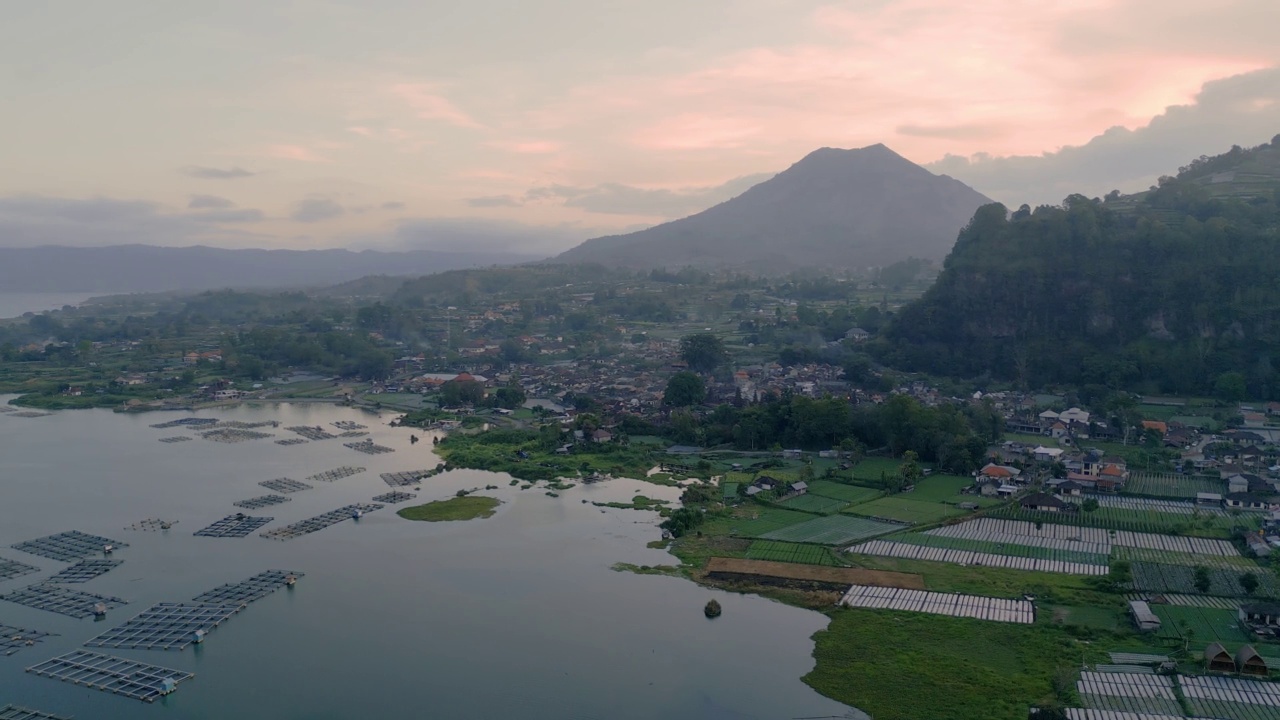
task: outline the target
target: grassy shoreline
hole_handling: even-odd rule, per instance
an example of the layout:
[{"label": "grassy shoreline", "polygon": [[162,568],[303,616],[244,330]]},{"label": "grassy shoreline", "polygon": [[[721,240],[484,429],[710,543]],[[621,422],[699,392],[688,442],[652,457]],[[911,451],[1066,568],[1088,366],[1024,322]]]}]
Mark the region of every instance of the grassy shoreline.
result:
[{"label": "grassy shoreline", "polygon": [[494,498],[483,496],[467,495],[400,509],[396,514],[402,518],[415,521],[440,522],[463,521],[488,518],[493,516],[501,502]]}]

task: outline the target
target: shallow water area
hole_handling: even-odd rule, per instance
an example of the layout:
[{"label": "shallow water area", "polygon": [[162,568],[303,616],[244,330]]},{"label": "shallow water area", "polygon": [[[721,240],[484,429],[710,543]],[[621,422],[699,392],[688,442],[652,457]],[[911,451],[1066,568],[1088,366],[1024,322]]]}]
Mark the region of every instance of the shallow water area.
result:
[{"label": "shallow water area", "polygon": [[[624,478],[557,492],[509,486],[510,476],[474,471],[453,471],[424,481],[412,503],[393,505],[292,540],[194,537],[191,533],[240,510],[231,503],[271,493],[258,482],[286,476],[314,486],[288,495],[290,501],[245,513],[275,518],[267,531],[390,491],[378,473],[434,468],[430,433],[387,426],[395,416],[318,403],[248,405],[196,413],[225,420],[281,422],[279,427],[256,428],[274,437],[229,444],[200,439],[193,428],[149,428],[191,413],[115,414],[105,410],[67,411],[33,419],[0,414],[0,557],[41,567],[42,572],[0,582],[0,595],[36,582],[69,565],[11,549],[11,544],[74,529],[129,543],[113,554],[124,564],[74,588],[130,601],[97,624],[0,601],[0,623],[60,634],[0,660],[0,701],[83,718],[365,718],[369,717],[530,718],[779,718],[844,716],[850,709],[818,695],[797,679],[812,667],[810,636],[826,624],[823,616],[754,597],[711,591],[680,579],[614,572],[613,563],[674,564],[674,557],[644,545],[659,536],[656,513],[602,508],[581,501],[628,501],[637,494],[674,500],[680,491]],[[186,602],[199,593],[272,568],[306,573],[295,586],[253,603],[185,651],[111,650],[107,653],[196,674],[154,706],[24,673],[22,669],[68,651],[159,602]],[[394,510],[476,488],[503,501],[494,518],[452,523],[418,523],[398,518]],[[325,426],[344,419],[369,426],[370,438],[396,452],[370,456],[345,447],[341,438],[281,447],[273,441],[298,437],[285,426]],[[328,483],[304,478],[342,466],[366,467],[367,471]],[[143,532],[123,529],[150,517],[178,522],[169,531]],[[724,606],[723,617],[708,622],[701,609],[712,596]],[[184,443],[157,442],[177,434],[196,438]]]}]

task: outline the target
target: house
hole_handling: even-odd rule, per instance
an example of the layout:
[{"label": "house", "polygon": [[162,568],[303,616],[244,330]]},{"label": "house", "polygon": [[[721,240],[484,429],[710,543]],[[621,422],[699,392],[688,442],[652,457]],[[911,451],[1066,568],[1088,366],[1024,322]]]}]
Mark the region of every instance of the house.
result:
[{"label": "house", "polygon": [[1070,512],[1075,507],[1057,497],[1046,493],[1033,493],[1021,499],[1020,505],[1023,510],[1043,512]]},{"label": "house", "polygon": [[1056,439],[1063,439],[1069,435],[1067,425],[1060,421],[1053,423],[1050,427],[1050,436]]},{"label": "house", "polygon": [[784,449],[782,452],[782,457],[785,459],[800,459],[802,456],[802,451],[798,449]]},{"label": "house", "polygon": [[979,471],[979,478],[987,479],[1006,480],[1012,480],[1017,479],[1021,472],[1018,468],[1004,465],[997,465],[993,463],[989,463]]},{"label": "house", "polygon": [[870,337],[870,333],[864,329],[855,327],[849,330],[845,333],[845,338],[857,343],[864,342]]},{"label": "house", "polygon": [[806,482],[801,481],[792,484],[791,487],[792,492],[798,495],[802,495],[807,493],[808,486]]},{"label": "house", "polygon": [[1207,670],[1213,672],[1235,673],[1236,669],[1234,657],[1229,653],[1221,643],[1216,641],[1208,644],[1204,651],[1203,655],[1206,665]]},{"label": "house", "polygon": [[1143,420],[1140,425],[1144,431],[1149,430],[1153,430],[1159,433],[1163,437],[1169,433],[1168,424],[1162,421],[1150,420]]},{"label": "house", "polygon": [[1216,493],[1200,492],[1196,494],[1196,504],[1204,506],[1217,506],[1222,504],[1223,500],[1223,495]]},{"label": "house", "polygon": [[1230,509],[1236,509],[1258,511],[1264,511],[1268,509],[1268,498],[1264,495],[1246,492],[1236,492],[1225,494],[1223,502],[1223,506]]},{"label": "house", "polygon": [[1082,423],[1087,425],[1089,421],[1090,413],[1077,407],[1072,407],[1058,415],[1058,419],[1065,423],[1071,423],[1075,422]]},{"label": "house", "polygon": [[1057,493],[1061,496],[1067,496],[1078,497],[1082,495],[1083,486],[1079,483],[1073,480],[1068,479],[1059,483],[1056,488]]},{"label": "house", "polygon": [[1271,549],[1263,536],[1260,532],[1250,532],[1245,534],[1244,539],[1251,552],[1257,557],[1264,557],[1270,554]]},{"label": "house", "polygon": [[1152,612],[1147,602],[1138,600],[1129,601],[1129,606],[1130,614],[1138,630],[1145,632],[1158,632],[1161,628],[1161,619]]},{"label": "house", "polygon": [[1241,623],[1246,625],[1256,632],[1263,630],[1272,633],[1280,629],[1280,604],[1268,602],[1259,602],[1242,605],[1238,610],[1238,618]]},{"label": "house", "polygon": [[1249,483],[1247,478],[1241,474],[1235,474],[1227,479],[1227,487],[1228,493],[1247,493],[1249,490]]},{"label": "house", "polygon": [[1245,675],[1251,675],[1265,677],[1270,673],[1266,662],[1251,645],[1243,645],[1236,651],[1235,662],[1238,672]]},{"label": "house", "polygon": [[1050,448],[1042,446],[1038,446],[1033,451],[1033,455],[1037,461],[1051,462],[1057,460],[1065,452],[1059,448]]},{"label": "house", "polygon": [[591,438],[594,442],[601,443],[605,443],[610,442],[613,438],[612,434],[603,429],[597,429],[591,434]]}]

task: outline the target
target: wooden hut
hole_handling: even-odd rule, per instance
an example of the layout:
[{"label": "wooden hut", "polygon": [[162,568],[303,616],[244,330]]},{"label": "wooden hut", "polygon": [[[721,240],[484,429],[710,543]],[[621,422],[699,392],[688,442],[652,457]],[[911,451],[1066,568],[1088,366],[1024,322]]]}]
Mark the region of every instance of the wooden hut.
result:
[{"label": "wooden hut", "polygon": [[1214,672],[1234,673],[1236,670],[1236,666],[1234,658],[1225,648],[1220,642],[1213,642],[1208,645],[1204,651],[1204,658],[1207,670]]},{"label": "wooden hut", "polygon": [[1238,672],[1246,675],[1267,676],[1269,673],[1269,669],[1265,661],[1256,651],[1251,645],[1244,645],[1237,652],[1235,658],[1235,662]]}]

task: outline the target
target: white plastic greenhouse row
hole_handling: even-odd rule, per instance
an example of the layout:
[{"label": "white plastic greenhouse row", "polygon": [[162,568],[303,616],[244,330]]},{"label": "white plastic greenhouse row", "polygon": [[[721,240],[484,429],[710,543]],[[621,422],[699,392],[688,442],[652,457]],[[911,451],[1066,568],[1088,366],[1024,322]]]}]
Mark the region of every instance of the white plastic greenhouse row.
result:
[{"label": "white plastic greenhouse row", "polygon": [[1197,514],[1223,516],[1227,515],[1226,511],[1219,507],[1199,505],[1191,501],[1160,500],[1156,499],[1114,496],[1090,496],[1096,499],[1101,507],[1135,510],[1148,510],[1172,514],[1191,515]]},{"label": "white plastic greenhouse row", "polygon": [[[971,522],[928,530],[925,534],[932,535],[1032,547],[1109,555],[1111,551],[1111,545],[1107,543],[1095,543],[1055,537],[1037,537],[984,529],[979,525],[989,519],[980,519]],[[994,521],[998,522],[1017,522],[1015,521]]]},{"label": "white plastic greenhouse row", "polygon": [[[1030,545],[1032,541],[1045,539],[1076,540],[1077,544],[1064,548],[1108,554],[1111,545],[1217,556],[1239,556],[1238,550],[1228,541],[1202,538],[1121,531],[1109,531],[1104,529],[1045,523],[1038,529],[1033,522],[990,518],[979,518],[971,521],[936,529],[930,533],[951,537],[982,539],[979,533],[992,533],[1023,538],[1012,542]],[[1085,548],[1089,544],[1107,546],[1107,550]]]},{"label": "white plastic greenhouse row", "polygon": [[1066,708],[1065,710],[1068,720],[1198,720],[1178,715],[1157,714],[1081,708]]},{"label": "white plastic greenhouse row", "polygon": [[1280,684],[1274,683],[1223,677],[1203,677],[1181,676],[1179,680],[1184,695],[1189,698],[1223,701],[1280,708]]},{"label": "white plastic greenhouse row", "polygon": [[1157,698],[1165,700],[1176,700],[1172,679],[1167,676],[1148,674],[1124,673],[1104,673],[1084,671],[1077,683],[1077,690],[1082,695],[1095,695],[1137,698]]},{"label": "white plastic greenhouse row", "polygon": [[872,541],[849,547],[849,552],[872,555],[913,559],[1034,571],[1083,575],[1105,575],[1108,571],[1108,566],[1055,560],[1008,556],[954,549],[933,547],[885,541]]},{"label": "white plastic greenhouse row", "polygon": [[1031,625],[1034,621],[1034,607],[1030,601],[904,589],[854,585],[843,596],[841,603],[850,607],[899,610]]}]

